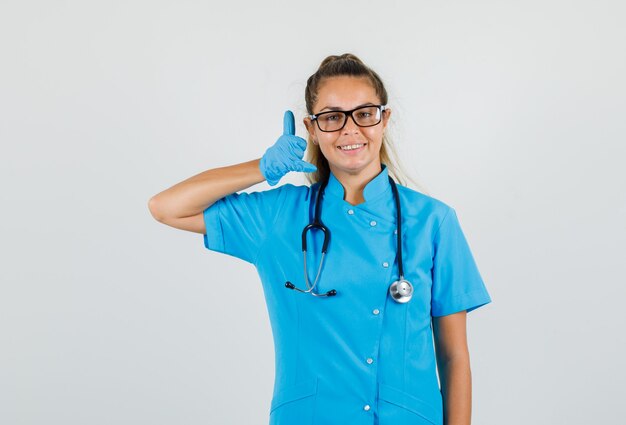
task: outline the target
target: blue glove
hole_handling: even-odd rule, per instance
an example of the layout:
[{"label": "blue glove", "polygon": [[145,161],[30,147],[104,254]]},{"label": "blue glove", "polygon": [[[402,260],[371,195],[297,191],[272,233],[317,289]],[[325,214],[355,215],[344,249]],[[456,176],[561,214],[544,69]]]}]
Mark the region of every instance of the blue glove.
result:
[{"label": "blue glove", "polygon": [[261,159],[259,168],[270,186],[276,185],[282,177],[290,171],[313,172],[317,170],[316,166],[312,164],[302,160],[307,144],[306,140],[295,135],[295,126],[293,113],[288,109],[284,115],[284,128],[283,135],[280,136],[274,145],[267,149],[265,153]]}]

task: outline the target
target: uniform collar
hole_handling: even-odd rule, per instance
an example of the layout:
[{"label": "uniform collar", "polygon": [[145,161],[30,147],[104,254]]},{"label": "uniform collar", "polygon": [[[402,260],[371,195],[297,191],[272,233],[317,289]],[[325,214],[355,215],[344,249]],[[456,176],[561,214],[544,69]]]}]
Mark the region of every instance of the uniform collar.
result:
[{"label": "uniform collar", "polygon": [[[387,166],[381,163],[382,171],[369,182],[368,182],[363,191],[363,196],[366,202],[374,199],[381,195],[390,189],[390,183],[389,183]],[[325,189],[325,193],[328,193],[341,199],[344,199],[345,191],[341,183],[334,175],[331,170],[328,183]]]}]

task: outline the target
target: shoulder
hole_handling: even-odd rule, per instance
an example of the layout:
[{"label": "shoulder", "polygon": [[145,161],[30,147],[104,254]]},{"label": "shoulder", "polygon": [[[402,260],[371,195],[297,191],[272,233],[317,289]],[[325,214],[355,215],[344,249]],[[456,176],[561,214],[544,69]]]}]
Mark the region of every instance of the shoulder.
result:
[{"label": "shoulder", "polygon": [[406,221],[407,227],[412,228],[422,229],[431,241],[434,240],[444,222],[455,222],[456,218],[456,213],[453,207],[440,199],[434,197],[404,186],[398,184],[398,190],[402,203],[401,203],[403,222]]},{"label": "shoulder", "polygon": [[398,184],[398,190],[402,203],[402,212],[405,217],[422,217],[427,216],[433,218],[437,221],[443,220],[450,211],[453,211],[453,207],[440,199],[430,196],[418,191],[402,185]]}]

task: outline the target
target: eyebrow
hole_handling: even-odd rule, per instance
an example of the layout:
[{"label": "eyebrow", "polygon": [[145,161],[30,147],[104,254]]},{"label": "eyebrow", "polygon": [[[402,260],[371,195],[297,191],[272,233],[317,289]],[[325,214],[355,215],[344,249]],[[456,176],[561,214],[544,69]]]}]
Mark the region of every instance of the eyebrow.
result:
[{"label": "eyebrow", "polygon": [[[327,106],[321,109],[323,110],[319,111],[321,112],[327,109],[331,110],[332,111],[341,111],[343,110],[339,107],[333,106]],[[375,104],[371,102],[367,102],[367,103],[362,104],[355,107],[356,108],[360,108],[360,107],[373,105]]]}]

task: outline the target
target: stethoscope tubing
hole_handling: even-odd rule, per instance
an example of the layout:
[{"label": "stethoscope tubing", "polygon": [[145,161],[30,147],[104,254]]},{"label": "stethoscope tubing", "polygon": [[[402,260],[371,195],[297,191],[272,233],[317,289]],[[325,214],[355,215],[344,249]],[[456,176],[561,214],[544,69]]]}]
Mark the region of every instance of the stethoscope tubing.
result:
[{"label": "stethoscope tubing", "polygon": [[[287,288],[292,289],[315,296],[333,296],[337,294],[337,291],[333,289],[323,294],[312,292],[318,282],[330,240],[330,231],[321,221],[321,198],[328,182],[327,178],[320,186],[317,192],[315,204],[315,211],[313,223],[306,225],[302,232],[302,245],[304,268],[304,280],[308,289],[304,290],[298,288],[292,283],[288,281],[284,284]],[[412,285],[404,279],[402,256],[401,210],[398,190],[395,182],[389,175],[388,178],[392,188],[396,206],[397,234],[397,257],[399,273],[399,279],[390,285],[389,291],[395,301],[402,303],[406,303],[411,299],[413,291]],[[316,229],[321,230],[324,234],[324,239],[322,249],[322,255],[313,285],[309,282],[306,258],[307,248],[307,232],[312,229]]]}]

